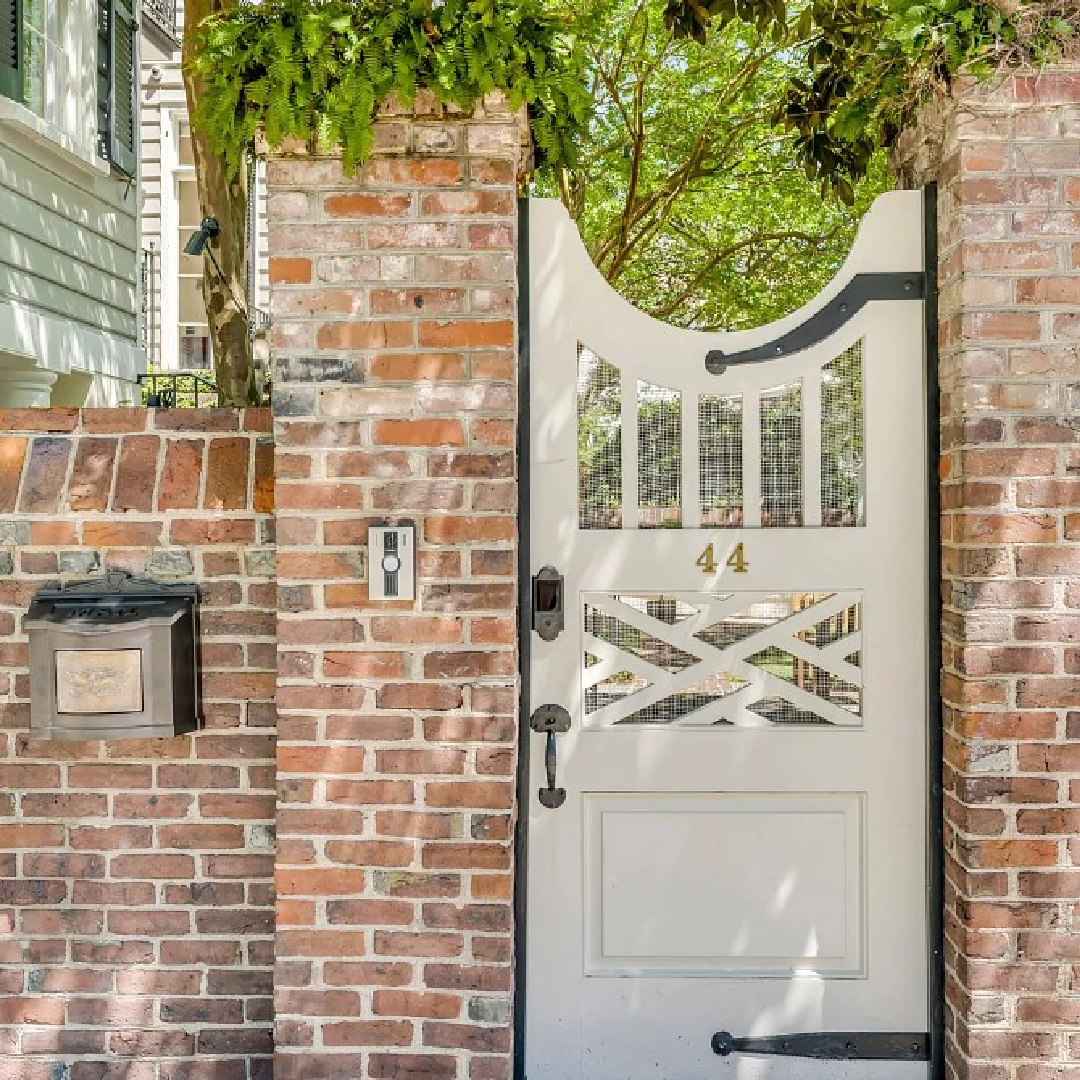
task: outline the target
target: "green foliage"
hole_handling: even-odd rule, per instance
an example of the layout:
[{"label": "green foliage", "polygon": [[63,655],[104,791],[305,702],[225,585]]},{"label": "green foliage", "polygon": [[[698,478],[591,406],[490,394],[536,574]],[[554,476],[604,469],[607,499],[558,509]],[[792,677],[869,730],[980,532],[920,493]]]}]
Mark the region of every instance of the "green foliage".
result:
[{"label": "green foliage", "polygon": [[206,19],[199,31],[201,39],[192,51],[194,72],[204,83],[195,121],[206,134],[214,152],[224,157],[233,173],[260,127],[272,148],[291,138],[325,148],[341,145],[346,169],[353,169],[373,152],[376,108],[393,92],[408,106],[421,87],[433,92],[438,102],[470,110],[487,93],[501,89],[514,109],[527,104],[539,159],[554,162],[573,161],[576,135],[589,109],[579,57],[565,24],[548,13],[542,0],[339,0],[315,4],[307,0],[269,0],[239,5]]},{"label": "green foliage", "polygon": [[841,0],[797,0],[790,8],[784,0],[666,0],[665,17],[675,34],[703,43],[709,32],[735,21],[749,22],[778,40],[790,39],[805,69],[792,80],[775,119],[789,129],[807,176],[850,204],[854,198],[854,185],[866,175],[878,149],[891,145],[904,124],[932,89],[946,87],[960,72],[985,73],[1013,60],[1040,62],[1054,57],[1080,27],[1080,11],[1073,0]]},{"label": "green foliage", "polygon": [[787,314],[813,297],[834,274],[850,248],[858,221],[874,197],[891,184],[882,154],[875,158],[851,209],[834,199],[821,199],[817,184],[807,180],[791,141],[773,122],[792,79],[803,71],[801,58],[785,45],[739,20],[709,30],[704,47],[691,39],[674,37],[664,20],[664,0],[564,0],[587,61],[587,88],[596,105],[580,140],[579,157],[571,167],[541,169],[536,192],[564,199],[598,268],[615,288],[642,310],[668,322],[699,329],[728,330],[761,325]]}]

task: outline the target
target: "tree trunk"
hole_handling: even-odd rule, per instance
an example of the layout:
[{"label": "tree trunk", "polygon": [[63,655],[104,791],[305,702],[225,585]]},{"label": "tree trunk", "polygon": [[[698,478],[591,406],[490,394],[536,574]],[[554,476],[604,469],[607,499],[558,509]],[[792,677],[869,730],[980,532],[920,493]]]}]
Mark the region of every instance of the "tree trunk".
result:
[{"label": "tree trunk", "polygon": [[[247,198],[246,177],[243,172],[231,179],[226,174],[223,160],[212,152],[204,135],[192,124],[191,134],[197,184],[202,216],[216,218],[220,225],[220,233],[209,242],[204,258],[203,291],[214,358],[214,374],[221,406],[240,406],[260,403],[261,395],[255,372],[247,314],[244,309],[246,289]],[[202,87],[201,81],[191,73],[189,49],[197,26],[209,13],[235,6],[236,0],[185,0],[183,56],[184,81],[190,118],[194,116]]]}]

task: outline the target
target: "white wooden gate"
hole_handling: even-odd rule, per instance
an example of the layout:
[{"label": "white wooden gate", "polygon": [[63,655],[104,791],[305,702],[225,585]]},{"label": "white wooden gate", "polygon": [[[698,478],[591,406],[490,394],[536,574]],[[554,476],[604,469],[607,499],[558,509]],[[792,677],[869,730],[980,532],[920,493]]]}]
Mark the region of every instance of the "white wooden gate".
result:
[{"label": "white wooden gate", "polygon": [[556,201],[535,201],[530,209],[531,572],[537,575],[530,681],[532,742],[528,821],[525,1053],[528,1080],[925,1078],[928,1018],[927,789],[927,519],[921,195],[894,192],[877,201],[841,274],[812,305],[769,327],[727,335],[704,335],[656,323],[613,292],[592,265],[572,222]]}]

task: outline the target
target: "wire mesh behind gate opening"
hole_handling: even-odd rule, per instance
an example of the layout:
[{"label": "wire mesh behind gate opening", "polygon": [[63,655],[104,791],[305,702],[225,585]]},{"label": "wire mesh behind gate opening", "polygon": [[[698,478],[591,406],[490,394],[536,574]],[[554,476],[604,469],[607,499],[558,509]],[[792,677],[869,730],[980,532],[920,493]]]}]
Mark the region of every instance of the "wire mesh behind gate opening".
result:
[{"label": "wire mesh behind gate opening", "polygon": [[[812,723],[816,724],[855,723],[862,712],[859,646],[863,605],[833,593],[721,594],[587,594],[583,607],[585,711],[591,725],[644,724],[707,726],[754,722],[752,714],[772,724]],[[688,636],[685,625],[691,618],[705,626]],[[734,695],[740,695],[740,708],[726,708],[725,701]]]},{"label": "wire mesh behind gate opening", "polygon": [[[864,349],[861,339],[821,369],[820,446],[807,448],[804,439],[804,408],[816,406],[805,400],[800,380],[757,392],[759,430],[746,432],[744,395],[693,394],[635,379],[624,385],[621,369],[583,345],[578,346],[577,410],[579,527],[583,529],[619,529],[628,526],[624,511],[623,438],[634,439],[637,491],[636,528],[742,528],[746,523],[744,465],[745,439],[756,438],[760,449],[760,526],[779,528],[801,527],[806,522],[805,501],[816,493],[804,491],[804,456],[808,451],[820,456],[820,513],[823,527],[849,527],[865,525],[865,419],[863,395]],[[696,523],[685,519],[683,424],[687,407],[695,408],[698,433],[696,463],[700,518]],[[629,433],[623,431],[623,395],[628,391],[636,398],[630,405],[637,422]]]}]

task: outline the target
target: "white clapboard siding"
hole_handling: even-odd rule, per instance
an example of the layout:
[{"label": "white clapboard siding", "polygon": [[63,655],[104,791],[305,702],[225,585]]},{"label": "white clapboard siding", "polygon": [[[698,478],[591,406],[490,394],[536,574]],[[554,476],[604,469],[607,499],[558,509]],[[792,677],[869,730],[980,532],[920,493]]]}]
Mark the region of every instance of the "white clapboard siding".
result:
[{"label": "white clapboard siding", "polygon": [[60,155],[36,155],[13,143],[5,143],[0,159],[0,263],[0,296],[7,296],[39,311],[69,319],[95,330],[106,329],[132,343],[137,337],[137,249],[136,200],[127,181],[88,171],[85,167],[67,170]]}]

